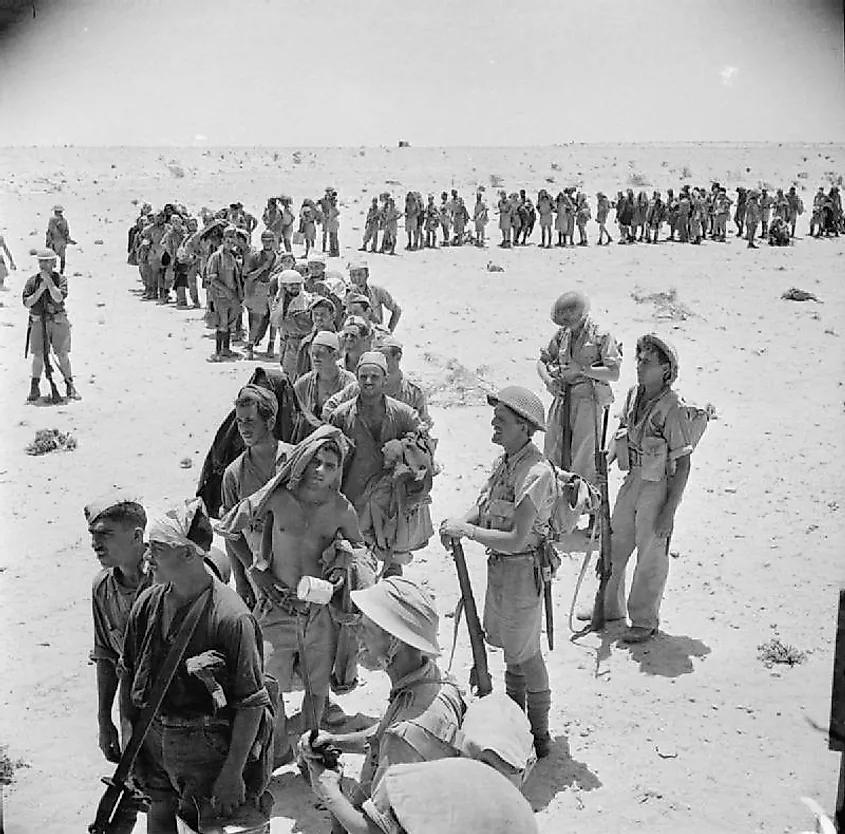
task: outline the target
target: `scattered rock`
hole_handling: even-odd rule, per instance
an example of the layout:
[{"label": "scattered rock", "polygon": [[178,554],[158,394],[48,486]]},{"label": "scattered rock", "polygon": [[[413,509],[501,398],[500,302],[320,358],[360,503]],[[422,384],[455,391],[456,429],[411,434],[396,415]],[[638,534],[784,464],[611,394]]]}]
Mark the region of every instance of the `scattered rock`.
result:
[{"label": "scattered rock", "polygon": [[189,457],[184,457],[180,462],[180,467],[184,469],[190,469],[193,465],[193,460]]},{"label": "scattered rock", "polygon": [[94,242],[95,245],[103,245],[104,241],[101,239],[95,239]]},{"label": "scattered rock", "polygon": [[493,261],[488,261],[486,268],[488,272],[495,272],[493,273],[501,272],[505,272],[505,268],[492,262]]},{"label": "scattered rock", "polygon": [[823,303],[816,295],[796,287],[793,287],[782,294],[781,298],[785,300],[800,301],[800,302],[812,300],[821,303]]}]

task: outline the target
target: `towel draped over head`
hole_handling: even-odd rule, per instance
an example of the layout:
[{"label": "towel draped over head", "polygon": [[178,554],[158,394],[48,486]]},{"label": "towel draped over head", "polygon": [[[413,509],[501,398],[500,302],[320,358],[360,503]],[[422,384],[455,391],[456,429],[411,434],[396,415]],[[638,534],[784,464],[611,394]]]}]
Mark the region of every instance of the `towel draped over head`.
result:
[{"label": "towel draped over head", "polygon": [[181,504],[169,509],[162,514],[153,515],[148,522],[147,536],[150,542],[158,542],[172,547],[185,546],[190,548],[199,555],[205,555],[204,551],[193,541],[188,536],[195,518],[198,512],[205,514],[205,505],[201,498],[196,497],[185,501]]},{"label": "towel draped over head", "polygon": [[269,499],[276,490],[283,488],[294,491],[301,481],[307,467],[317,452],[325,445],[332,444],[339,449],[341,456],[341,467],[350,447],[349,442],[341,430],[333,426],[323,425],[295,446],[290,452],[279,470],[264,486],[232,508],[220,521],[216,526],[216,531],[225,538],[236,541],[250,523],[264,515]]}]

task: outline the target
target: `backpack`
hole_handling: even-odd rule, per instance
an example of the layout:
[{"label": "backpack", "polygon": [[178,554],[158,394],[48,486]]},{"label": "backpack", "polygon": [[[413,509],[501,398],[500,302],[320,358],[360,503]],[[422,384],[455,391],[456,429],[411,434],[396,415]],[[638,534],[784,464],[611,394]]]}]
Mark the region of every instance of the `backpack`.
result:
[{"label": "backpack", "polygon": [[715,409],[709,402],[704,408],[694,405],[688,404],[679,396],[678,406],[682,417],[685,421],[690,442],[693,451],[695,450],[705,432],[710,420],[715,414]]},{"label": "backpack", "polygon": [[555,501],[549,521],[550,531],[548,539],[552,542],[557,542],[574,530],[581,515],[585,513],[593,513],[597,511],[600,503],[600,496],[598,490],[581,476],[567,471],[549,461],[554,477]]}]

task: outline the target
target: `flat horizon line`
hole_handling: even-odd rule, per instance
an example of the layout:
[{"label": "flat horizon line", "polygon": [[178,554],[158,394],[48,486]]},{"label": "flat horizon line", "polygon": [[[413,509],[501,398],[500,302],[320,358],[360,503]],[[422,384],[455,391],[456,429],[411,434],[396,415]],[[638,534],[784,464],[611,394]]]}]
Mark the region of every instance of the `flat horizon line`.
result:
[{"label": "flat horizon line", "polygon": [[36,150],[79,149],[83,150],[120,149],[154,150],[161,149],[215,150],[226,149],[249,149],[294,151],[305,149],[328,150],[380,150],[385,149],[408,150],[420,149],[433,150],[458,150],[481,149],[509,150],[523,148],[608,147],[628,147],[725,146],[769,146],[788,147],[845,145],[845,140],[808,141],[800,140],[779,142],[756,140],[716,140],[708,141],[694,140],[664,141],[586,142],[574,141],[562,143],[512,145],[433,145],[425,144],[402,146],[396,145],[311,145],[229,144],[218,145],[202,143],[188,144],[156,144],[142,145],[126,144],[108,145],[68,144],[0,145],[0,150]]}]

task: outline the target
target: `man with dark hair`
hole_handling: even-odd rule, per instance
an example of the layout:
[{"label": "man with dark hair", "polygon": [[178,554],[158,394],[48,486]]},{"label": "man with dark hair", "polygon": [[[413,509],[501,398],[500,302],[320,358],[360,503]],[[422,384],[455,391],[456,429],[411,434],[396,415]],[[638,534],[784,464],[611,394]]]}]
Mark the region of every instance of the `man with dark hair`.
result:
[{"label": "man with dark hair", "polygon": [[[291,447],[277,440],[273,433],[278,410],[278,400],[273,392],[259,385],[249,384],[241,388],[235,401],[235,417],[240,435],[246,448],[224,471],[221,486],[221,511],[227,512],[264,485],[275,473],[280,461]],[[241,531],[240,536],[226,540],[226,548],[235,578],[236,590],[251,610],[257,601],[254,587],[249,580],[247,572],[259,554],[263,526],[257,519],[253,524]]]},{"label": "man with dark hair", "polygon": [[86,505],[84,511],[93,550],[102,568],[94,579],[92,589],[92,603],[94,634],[94,646],[89,656],[96,666],[99,738],[99,746],[106,760],[117,763],[121,753],[120,736],[113,720],[113,708],[118,686],[117,666],[122,652],[123,639],[130,609],[139,594],[151,585],[152,573],[144,571],[146,512],[135,497],[116,491]]},{"label": "man with dark hair", "polygon": [[[309,413],[319,418],[328,399],[355,382],[355,375],[340,367],[338,361],[340,346],[337,334],[329,331],[320,331],[311,340],[310,345],[311,363],[312,369],[298,379],[293,386],[303,412]],[[297,440],[304,438],[297,434]]]},{"label": "man with dark hair", "polygon": [[130,611],[123,648],[121,695],[128,718],[134,723],[145,706],[184,619],[195,604],[202,609],[183,658],[146,735],[134,767],[134,779],[152,801],[148,814],[148,834],[171,834],[176,831],[176,814],[195,830],[201,830],[201,820],[235,817],[244,806],[266,817],[269,794],[264,794],[271,774],[273,711],[271,698],[264,684],[262,640],[256,621],[236,593],[207,572],[204,557],[213,535],[200,499],[193,499],[152,519],[149,525],[149,555],[157,582],[143,592]]},{"label": "man with dark hair", "polygon": [[555,477],[552,468],[532,439],[536,432],[545,430],[544,409],[541,401],[532,391],[511,385],[488,397],[488,402],[493,408],[493,442],[503,447],[504,452],[476,503],[463,518],[446,519],[441,525],[440,534],[444,547],[464,537],[480,543],[488,552],[487,589],[484,610],[484,629],[488,643],[504,650],[506,692],[528,715],[537,756],[546,757],[550,751],[549,716],[551,697],[548,673],[540,646],[543,601],[542,588],[536,580],[539,553],[545,544],[556,496]]}]

